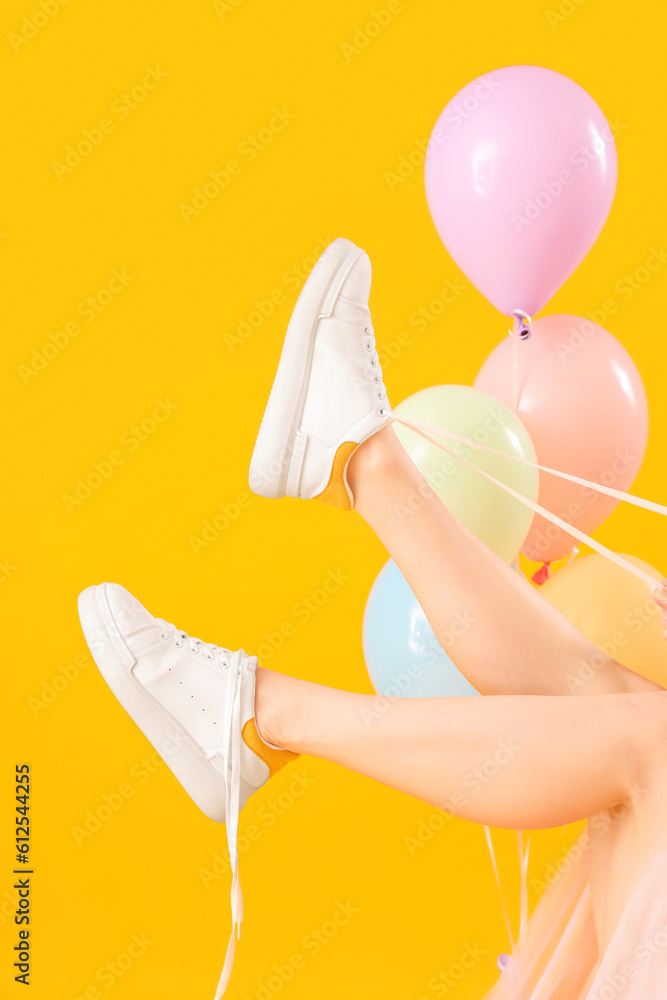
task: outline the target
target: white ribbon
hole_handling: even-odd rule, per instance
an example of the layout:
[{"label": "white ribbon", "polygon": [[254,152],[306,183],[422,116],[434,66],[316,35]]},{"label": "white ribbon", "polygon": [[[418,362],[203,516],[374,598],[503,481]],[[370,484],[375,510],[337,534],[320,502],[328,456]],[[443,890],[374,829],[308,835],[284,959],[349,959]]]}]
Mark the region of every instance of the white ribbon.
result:
[{"label": "white ribbon", "polygon": [[523,937],[526,928],[528,917],[528,907],[527,874],[529,861],[530,843],[530,833],[526,839],[525,850],[523,844],[523,830],[516,831],[519,856],[520,878],[520,916],[519,939]]},{"label": "white ribbon", "polygon": [[501,884],[490,830],[488,826],[483,827],[492,865],[497,886],[500,898],[503,915],[512,952],[515,948],[515,943],[512,932],[509,917]]},{"label": "white ribbon", "polygon": [[247,659],[242,649],[233,653],[229,668],[233,675],[230,679],[231,688],[225,721],[226,731],[229,735],[228,742],[224,749],[225,782],[226,786],[225,819],[230,862],[232,869],[231,899],[232,929],[221,974],[214,999],[219,1000],[224,994],[231,974],[234,958],[236,937],[240,938],[240,927],[243,916],[243,903],[238,868],[238,823],[240,808],[241,706],[241,692],[246,670]]},{"label": "white ribbon", "polygon": [[531,461],[476,442],[463,436],[421,421],[405,418],[392,411],[392,419],[413,430],[434,445],[480,474],[531,509],[556,525],[568,534],[573,536],[613,562],[645,582],[654,590],[658,585],[658,581],[630,562],[553,513],[489,474],[446,447],[439,441],[434,439],[431,434],[457,441],[472,447],[505,457],[615,498],[663,515],[667,515],[667,506],[632,495]]}]

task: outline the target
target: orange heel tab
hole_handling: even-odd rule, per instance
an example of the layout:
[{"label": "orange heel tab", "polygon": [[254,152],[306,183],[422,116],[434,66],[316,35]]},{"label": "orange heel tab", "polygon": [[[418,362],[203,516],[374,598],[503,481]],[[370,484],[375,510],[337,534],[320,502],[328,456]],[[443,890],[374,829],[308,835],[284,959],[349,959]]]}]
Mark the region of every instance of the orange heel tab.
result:
[{"label": "orange heel tab", "polygon": [[359,443],[347,441],[339,445],[335,455],[328,483],[324,490],[314,498],[340,507],[346,510],[352,510],[352,504],[345,478],[345,470],[348,462],[355,450],[359,447]]},{"label": "orange heel tab", "polygon": [[250,750],[254,753],[268,766],[271,778],[288,763],[297,758],[299,754],[286,750],[276,749],[266,744],[260,737],[253,717],[246,722],[242,730],[242,736],[243,740]]}]

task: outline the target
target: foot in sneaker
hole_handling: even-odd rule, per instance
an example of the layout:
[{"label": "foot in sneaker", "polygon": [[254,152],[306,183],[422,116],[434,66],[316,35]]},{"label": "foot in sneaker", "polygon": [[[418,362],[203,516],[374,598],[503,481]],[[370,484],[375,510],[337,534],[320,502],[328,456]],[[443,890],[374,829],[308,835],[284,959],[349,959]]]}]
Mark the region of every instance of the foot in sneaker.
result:
[{"label": "foot in sneaker", "polygon": [[236,927],[240,927],[242,904],[238,873],[237,836],[239,812],[251,794],[297,754],[268,745],[259,737],[254,720],[256,658],[240,650],[234,651],[192,638],[162,619],[153,617],[125,588],[111,582],[87,588],[78,598],[79,615],[84,635],[94,659],[109,687],[195,802],[211,819],[226,823],[232,873],[232,934],[215,1000],[222,995],[231,971]]},{"label": "foot in sneaker", "polygon": [[377,353],[368,302],[371,280],[371,266],[367,254],[348,240],[338,238],[326,248],[305,283],[289,323],[278,368],[257,439],[250,467],[249,482],[254,493],[271,498],[287,496],[319,499],[350,509],[355,503],[346,478],[346,466],[352,454],[361,443],[392,420]]}]

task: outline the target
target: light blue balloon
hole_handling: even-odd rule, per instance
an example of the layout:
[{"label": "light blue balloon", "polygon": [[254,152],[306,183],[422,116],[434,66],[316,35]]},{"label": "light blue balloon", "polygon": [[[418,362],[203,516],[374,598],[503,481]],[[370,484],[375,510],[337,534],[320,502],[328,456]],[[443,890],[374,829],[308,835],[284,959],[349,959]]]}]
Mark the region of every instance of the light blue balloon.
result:
[{"label": "light blue balloon", "polygon": [[394,561],[390,559],[381,570],[371,589],[366,605],[363,622],[363,650],[368,671],[375,690],[384,696],[425,697],[467,696],[479,694],[460,672],[443,649],[430,626],[420,605]]}]

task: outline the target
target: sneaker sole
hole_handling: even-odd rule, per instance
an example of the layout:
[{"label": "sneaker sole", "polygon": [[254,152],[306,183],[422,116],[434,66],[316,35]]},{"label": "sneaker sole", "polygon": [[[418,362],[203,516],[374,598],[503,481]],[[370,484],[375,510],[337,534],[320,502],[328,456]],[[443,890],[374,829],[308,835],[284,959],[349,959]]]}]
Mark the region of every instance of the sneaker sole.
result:
[{"label": "sneaker sole", "polygon": [[78,600],[78,611],[83,632],[96,665],[113,694],[143,733],[195,803],[210,819],[221,823],[225,822],[225,781],[190,735],[167,710],[163,708],[133,676],[114,648],[116,641],[123,642],[116,632],[111,633],[107,624],[113,621],[103,584],[89,587],[80,594]]},{"label": "sneaker sole", "polygon": [[284,497],[294,442],[304,409],[310,377],[315,336],[320,318],[331,314],[339,291],[356,260],[364,251],[348,240],[339,237],[326,248],[315,265],[300,294],[289,322],[277,371],[258,434],[250,465],[249,486],[254,493],[269,498]]}]

